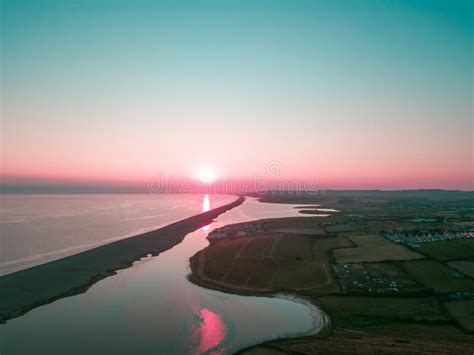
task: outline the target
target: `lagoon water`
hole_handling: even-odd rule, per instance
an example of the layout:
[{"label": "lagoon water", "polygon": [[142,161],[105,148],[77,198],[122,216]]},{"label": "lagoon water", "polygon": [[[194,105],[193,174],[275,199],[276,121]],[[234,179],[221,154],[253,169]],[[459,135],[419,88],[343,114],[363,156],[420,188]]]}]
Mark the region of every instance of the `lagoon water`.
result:
[{"label": "lagoon water", "polygon": [[[158,256],[143,259],[127,269],[94,285],[84,294],[62,299],[48,305],[40,307],[20,317],[0,326],[0,352],[7,354],[63,354],[67,353],[88,354],[227,354],[268,339],[299,334],[312,330],[323,319],[314,318],[307,306],[287,300],[275,298],[239,296],[201,288],[189,282],[186,277],[189,271],[189,258],[207,245],[206,235],[213,229],[226,224],[271,217],[294,216],[299,214],[292,205],[264,204],[248,198],[244,204],[220,216],[216,222],[186,236],[183,242]],[[202,210],[215,207],[215,201],[221,203],[220,197],[210,196],[200,196]]]}]

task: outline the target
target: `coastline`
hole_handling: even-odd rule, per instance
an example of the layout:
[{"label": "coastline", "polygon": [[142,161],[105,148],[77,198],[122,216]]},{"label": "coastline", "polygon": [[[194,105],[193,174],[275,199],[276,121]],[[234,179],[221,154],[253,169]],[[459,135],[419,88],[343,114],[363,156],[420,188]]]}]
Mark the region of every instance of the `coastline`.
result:
[{"label": "coastline", "polygon": [[[187,276],[188,280],[200,287],[211,289],[221,292],[243,296],[262,297],[269,297],[281,299],[289,301],[303,305],[309,310],[312,321],[311,329],[305,332],[279,337],[250,345],[240,349],[237,353],[242,354],[252,349],[268,342],[305,338],[306,337],[318,337],[331,331],[333,327],[330,315],[311,299],[302,294],[290,289],[286,290],[285,289],[275,290],[271,288],[265,289],[257,289],[246,286],[239,287],[221,282],[216,282],[211,278],[207,278],[202,269],[205,257],[205,250],[214,244],[226,243],[226,241],[239,239],[244,237],[232,237],[210,238],[208,235],[209,245],[192,256],[189,261],[189,272]],[[246,224],[257,224],[263,221],[268,221],[264,219],[235,224],[234,227]],[[233,225],[222,226],[221,229],[228,228]],[[285,218],[271,219],[274,220],[284,220]],[[254,229],[254,231],[261,232],[263,230]]]},{"label": "coastline", "polygon": [[105,278],[116,274],[117,270],[128,268],[136,261],[149,254],[155,256],[167,250],[180,243],[186,235],[210,223],[221,214],[243,203],[246,197],[241,196],[232,202],[203,213],[189,217],[161,228],[108,244],[67,257],[34,267],[16,272],[0,277],[0,324],[24,314],[33,309],[62,298],[71,296],[85,292],[95,283]]},{"label": "coastline", "polygon": [[193,267],[196,267],[198,251],[190,260],[190,271],[187,276],[188,280],[197,286],[230,294],[253,297],[271,297],[286,300],[303,305],[309,310],[312,321],[312,327],[307,332],[279,337],[250,345],[239,350],[236,354],[243,354],[252,349],[268,342],[296,339],[307,337],[314,337],[331,330],[333,326],[330,315],[318,305],[308,298],[303,295],[288,291],[273,291],[263,292],[255,290],[246,290],[223,286],[215,283],[203,277],[197,273],[192,272]]},{"label": "coastline", "polygon": [[[241,296],[258,297],[271,297],[289,301],[303,305],[308,308],[311,316],[313,325],[311,329],[304,333],[292,335],[274,339],[272,340],[289,339],[316,335],[327,329],[332,328],[331,316],[319,306],[304,296],[293,292],[277,291],[260,292],[256,290],[246,290],[227,287],[213,283],[211,281],[192,271],[193,267],[192,264],[197,262],[190,260],[195,257],[197,253],[190,259],[189,268],[189,272],[187,277],[189,281],[198,286],[212,290]],[[240,350],[241,351],[253,347],[251,346]],[[262,343],[252,345],[255,346]]]},{"label": "coastline", "polygon": [[[449,194],[443,198],[426,196],[424,191],[386,193],[370,192],[347,193],[321,195],[317,197],[319,203],[341,213],[321,219],[294,217],[245,222],[256,224],[255,229],[243,224],[236,224],[222,231],[214,238],[208,238],[211,244],[190,258],[190,265],[193,272],[187,279],[200,286],[238,295],[280,297],[309,306],[313,310],[322,310],[324,326],[315,325],[312,331],[294,336],[283,336],[241,349],[237,354],[296,353],[330,353],[405,352],[460,354],[472,352],[473,337],[468,323],[463,323],[447,311],[447,306],[463,306],[462,311],[470,311],[473,303],[469,295],[463,300],[446,296],[447,290],[456,296],[455,292],[469,290],[463,283],[471,282],[467,277],[449,277],[440,286],[431,280],[420,293],[414,294],[409,286],[425,281],[401,267],[427,263],[438,264],[432,256],[424,254],[426,260],[421,263],[409,254],[400,262],[396,255],[387,257],[380,253],[379,260],[371,260],[366,249],[376,248],[375,238],[365,240],[365,236],[377,236],[378,240],[384,241],[382,233],[387,228],[421,228],[413,219],[412,215],[421,211],[431,216],[439,210],[443,211],[447,203],[453,203]],[[404,284],[400,281],[396,292],[379,294],[369,288],[364,292],[342,289],[338,276],[330,275],[336,287],[326,287],[325,278],[306,268],[297,268],[300,262],[311,267],[315,260],[329,265],[370,263],[369,276],[374,278],[374,272],[379,272],[384,279],[405,278],[412,284]],[[292,196],[272,196],[258,199],[263,203],[282,203],[315,205],[316,198],[308,196],[302,199]],[[361,261],[344,261],[341,250],[355,251],[359,248]],[[436,200],[437,204],[414,206],[413,194]],[[316,284],[313,289],[304,289],[313,279],[307,277],[308,272],[321,280],[319,288]],[[469,203],[468,197],[462,198],[453,200],[462,206]],[[442,227],[456,229],[456,224],[452,223]],[[395,254],[403,252],[395,245]],[[283,239],[287,241],[281,247],[277,247]],[[315,232],[310,235],[304,231],[311,229]],[[351,271],[358,278],[357,270]],[[397,276],[391,275],[393,269]],[[397,209],[393,211],[394,202]],[[430,225],[424,228],[434,228]]]},{"label": "coastline", "polygon": [[310,300],[302,296],[297,294],[287,293],[276,293],[273,297],[290,301],[301,304],[307,307],[310,311],[311,316],[313,320],[313,329],[312,329],[305,333],[294,336],[295,337],[310,336],[318,334],[325,330],[331,328],[331,320],[329,315],[321,308],[315,304]]}]

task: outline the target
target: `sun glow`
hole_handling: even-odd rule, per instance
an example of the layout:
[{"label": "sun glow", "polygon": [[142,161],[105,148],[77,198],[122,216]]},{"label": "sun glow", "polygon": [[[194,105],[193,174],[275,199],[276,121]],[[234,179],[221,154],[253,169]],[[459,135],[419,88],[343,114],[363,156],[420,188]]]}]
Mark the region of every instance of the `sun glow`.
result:
[{"label": "sun glow", "polygon": [[209,169],[201,169],[200,173],[199,171],[198,179],[203,183],[207,183],[207,184],[212,182],[216,179],[216,175],[214,171]]},{"label": "sun glow", "polygon": [[[207,194],[205,194],[203,199],[202,206],[202,212],[206,212],[210,210],[210,202],[209,195]],[[207,224],[201,228],[202,230],[207,231],[210,229],[210,224]]]}]

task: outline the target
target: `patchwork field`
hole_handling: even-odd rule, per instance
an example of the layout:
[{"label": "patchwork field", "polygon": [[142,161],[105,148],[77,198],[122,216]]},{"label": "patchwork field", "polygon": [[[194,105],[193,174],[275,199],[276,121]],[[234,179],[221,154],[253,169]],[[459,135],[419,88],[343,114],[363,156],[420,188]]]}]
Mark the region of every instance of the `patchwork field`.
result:
[{"label": "patchwork field", "polygon": [[294,227],[292,228],[275,228],[271,229],[271,231],[276,232],[286,233],[295,234],[299,234],[318,235],[323,235],[325,234],[324,229],[320,227],[308,228],[302,228]]},{"label": "patchwork field", "polygon": [[301,217],[281,218],[275,219],[271,219],[260,221],[265,230],[270,231],[275,231],[281,228],[288,229],[303,229],[307,232],[310,231],[309,235],[310,234],[317,234],[324,233],[324,226],[330,223],[334,223],[343,220],[343,216],[336,214],[323,218]]},{"label": "patchwork field", "polygon": [[317,299],[324,309],[327,309],[329,313],[334,315],[336,319],[344,323],[348,322],[352,323],[356,318],[371,317],[405,320],[428,321],[434,321],[447,320],[447,318],[440,309],[436,302],[427,298],[417,297],[418,298],[400,297],[368,297],[346,296],[324,296]]},{"label": "patchwork field", "polygon": [[333,264],[332,267],[344,293],[355,294],[390,294],[413,293],[422,291],[425,289],[416,282],[393,263],[349,263],[347,264]]},{"label": "patchwork field", "polygon": [[421,252],[434,258],[443,261],[459,259],[463,259],[467,258],[474,257],[474,239],[458,239],[460,240],[440,241],[433,242],[427,243],[422,243],[419,249]]},{"label": "patchwork field", "polygon": [[[331,249],[339,247],[350,246],[350,242],[344,238],[323,238],[306,235],[268,233],[215,243],[196,254],[191,260],[192,278],[199,283],[204,283],[208,286],[220,289],[227,289],[240,290],[244,292],[253,291],[260,292],[281,291],[288,290],[314,292],[340,292],[339,286],[333,278],[328,262],[330,257],[329,253]],[[319,241],[315,245],[315,237]]]},{"label": "patchwork field", "polygon": [[[314,196],[304,195],[266,194],[264,201],[271,202],[318,204],[341,211],[331,216],[317,219],[287,218],[263,222],[265,229],[280,233],[307,234],[311,239],[312,258],[330,266],[332,275],[341,288],[340,292],[328,294],[313,290],[297,292],[310,298],[330,315],[332,326],[316,335],[270,341],[248,349],[241,353],[250,354],[285,353],[312,354],[355,354],[472,354],[474,341],[473,321],[474,281],[469,275],[474,276],[474,239],[449,240],[448,236],[472,230],[474,192],[431,190],[427,191],[415,190],[411,191],[325,191]],[[384,234],[397,232],[409,235],[439,234],[445,231],[446,242],[421,243],[418,249],[394,243],[382,237]],[[295,249],[288,241],[275,247],[279,255],[290,260],[300,259],[305,262],[310,253]],[[297,279],[301,269],[295,269],[293,276]],[[334,240],[328,236],[338,236]]]},{"label": "patchwork field", "polygon": [[448,311],[464,329],[470,331],[474,331],[474,300],[467,300],[465,301],[459,301],[446,303],[445,305]]},{"label": "patchwork field", "polygon": [[448,265],[457,270],[462,272],[467,275],[474,278],[474,261],[463,260],[459,260],[457,261],[453,261],[448,263]]},{"label": "patchwork field", "polygon": [[312,249],[313,257],[318,260],[324,260],[329,261],[331,257],[330,257],[334,252],[340,248],[346,248],[353,247],[353,245],[347,238],[341,237],[337,237],[335,238],[331,238],[319,239],[312,245]]},{"label": "patchwork field", "polygon": [[415,278],[418,282],[427,288],[431,288],[435,293],[452,292],[474,292],[474,281],[461,273],[448,267],[441,263],[433,260],[418,260],[414,261],[403,262],[402,266],[408,274]]},{"label": "patchwork field", "polygon": [[[447,339],[446,335],[451,332],[457,336],[459,331],[453,327],[432,325],[423,327],[418,324],[415,328],[410,327],[410,323],[402,322],[399,327],[394,329],[392,321],[390,328],[382,332],[378,331],[371,332],[359,331],[355,332],[349,329],[338,329],[326,336],[298,338],[290,338],[283,340],[270,342],[245,350],[240,354],[251,355],[312,354],[358,354],[362,355],[371,354],[438,354],[443,355],[447,354],[458,355],[465,354],[472,355],[472,338],[467,337],[460,339]],[[381,329],[380,325],[377,324],[376,329]],[[409,331],[412,336],[406,336]],[[436,338],[432,333],[438,333]],[[395,332],[400,329],[400,334]]]},{"label": "patchwork field", "polygon": [[334,251],[334,255],[338,263],[376,262],[386,261],[410,260],[424,258],[421,254],[412,251],[404,246],[395,244],[380,236],[376,235],[360,235],[356,236],[347,236],[358,247],[352,248],[339,249]]},{"label": "patchwork field", "polygon": [[342,225],[333,225],[325,227],[326,232],[331,233],[341,233],[354,231],[354,228],[350,227],[351,226],[344,225],[340,224]]}]

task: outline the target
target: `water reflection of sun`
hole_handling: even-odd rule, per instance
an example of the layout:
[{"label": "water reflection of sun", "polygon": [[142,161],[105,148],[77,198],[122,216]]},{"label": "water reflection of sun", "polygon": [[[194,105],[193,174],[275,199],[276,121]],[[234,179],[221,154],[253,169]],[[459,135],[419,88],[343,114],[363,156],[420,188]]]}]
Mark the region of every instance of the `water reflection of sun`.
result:
[{"label": "water reflection of sun", "polygon": [[[210,199],[208,194],[205,194],[203,199],[202,206],[202,212],[206,212],[210,210]],[[210,224],[207,225],[202,227],[201,229],[205,231],[209,230],[210,228]]]},{"label": "water reflection of sun", "polygon": [[202,308],[197,315],[200,319],[200,324],[197,333],[199,345],[196,350],[197,355],[206,353],[219,355],[225,353],[225,348],[222,344],[227,332],[226,327],[220,315],[217,313],[205,308]]}]

